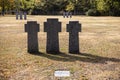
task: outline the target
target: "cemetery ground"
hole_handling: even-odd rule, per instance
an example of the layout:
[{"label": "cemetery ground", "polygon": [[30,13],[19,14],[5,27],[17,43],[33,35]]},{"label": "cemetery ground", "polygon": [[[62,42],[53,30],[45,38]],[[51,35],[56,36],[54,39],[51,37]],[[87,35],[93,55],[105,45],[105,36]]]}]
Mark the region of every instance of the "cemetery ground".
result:
[{"label": "cemetery ground", "polygon": [[[54,80],[54,71],[57,70],[69,70],[71,74],[69,78],[63,78],[63,80],[120,80],[120,17],[95,17],[77,16],[73,16],[73,18],[64,18],[61,16],[28,16],[28,22],[29,21],[38,21],[36,22],[40,24],[40,31],[38,34],[39,51],[41,51],[37,54],[31,54],[27,53],[27,33],[25,33],[24,28],[24,24],[26,24],[27,20],[15,20],[15,16],[6,16],[4,17],[0,17],[0,80]],[[43,24],[47,19],[48,18],[59,18],[59,21],[62,22],[62,32],[59,33],[59,38],[60,50],[62,52],[56,55],[46,53],[46,34],[43,30],[44,27]],[[69,34],[66,30],[66,24],[68,24],[70,20],[75,20],[79,21],[82,25],[82,32],[79,33],[79,36],[80,54],[69,54],[68,52]]]}]

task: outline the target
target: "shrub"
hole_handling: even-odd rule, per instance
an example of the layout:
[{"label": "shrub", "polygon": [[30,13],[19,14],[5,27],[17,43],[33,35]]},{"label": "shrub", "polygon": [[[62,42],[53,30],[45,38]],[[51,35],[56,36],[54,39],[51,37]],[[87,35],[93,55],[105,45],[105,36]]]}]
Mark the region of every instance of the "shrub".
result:
[{"label": "shrub", "polygon": [[88,8],[86,7],[84,8],[83,9],[84,12],[88,11]]},{"label": "shrub", "polygon": [[101,15],[99,11],[95,9],[89,9],[86,13],[87,16],[100,16]]}]

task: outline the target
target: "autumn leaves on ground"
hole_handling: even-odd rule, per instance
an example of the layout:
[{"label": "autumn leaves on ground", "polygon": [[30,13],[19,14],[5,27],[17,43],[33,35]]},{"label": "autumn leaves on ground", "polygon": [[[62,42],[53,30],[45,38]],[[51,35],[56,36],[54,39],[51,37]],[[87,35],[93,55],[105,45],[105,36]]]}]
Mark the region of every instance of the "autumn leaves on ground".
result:
[{"label": "autumn leaves on ground", "polygon": [[[55,80],[54,73],[55,70],[69,70],[71,74],[69,78],[63,78],[63,80],[120,80],[120,17],[92,17],[78,16],[74,16],[70,19],[64,18],[61,16],[28,16],[28,21],[37,21],[40,25],[40,32],[38,33],[39,49],[40,53],[38,54],[31,54],[27,53],[27,33],[25,33],[24,29],[24,25],[27,21],[25,20],[15,20],[15,16],[6,16],[4,17],[0,17],[0,80]],[[59,18],[59,21],[62,22],[62,32],[59,33],[59,41],[61,54],[54,55],[52,54],[47,54],[46,51],[46,32],[43,31],[44,27],[43,23],[48,19],[46,18]],[[82,25],[82,32],[79,33],[79,38],[80,42],[79,42],[81,54],[70,54],[68,53],[69,33],[66,32],[66,24],[68,24],[70,20],[75,20],[79,21]]]}]

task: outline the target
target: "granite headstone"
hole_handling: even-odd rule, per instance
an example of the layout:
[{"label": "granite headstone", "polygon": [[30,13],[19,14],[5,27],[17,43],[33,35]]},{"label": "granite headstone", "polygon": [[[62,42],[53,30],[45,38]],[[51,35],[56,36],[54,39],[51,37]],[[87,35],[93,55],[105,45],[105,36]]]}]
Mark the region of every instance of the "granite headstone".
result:
[{"label": "granite headstone", "polygon": [[20,20],[24,19],[23,18],[23,13],[22,12],[18,13],[20,14]]},{"label": "granite headstone", "polygon": [[27,15],[25,11],[24,13],[24,20],[28,19],[27,18]]},{"label": "granite headstone", "polygon": [[61,32],[61,22],[58,21],[58,19],[54,18],[50,19],[47,19],[47,22],[44,22],[44,31],[47,32],[47,46],[46,51],[49,53],[55,52],[59,52],[59,43],[58,32]]},{"label": "granite headstone", "polygon": [[81,32],[81,23],[80,25],[78,21],[70,21],[68,25],[67,23],[67,32],[69,32],[69,53],[79,53],[79,38],[78,33]]},{"label": "granite headstone", "polygon": [[16,20],[18,20],[19,15],[17,11],[16,14]]},{"label": "granite headstone", "polygon": [[25,32],[29,33],[28,34],[28,52],[31,53],[38,52],[38,36],[37,32],[39,32],[39,23],[38,25],[36,21],[28,21],[26,25],[25,23]]}]

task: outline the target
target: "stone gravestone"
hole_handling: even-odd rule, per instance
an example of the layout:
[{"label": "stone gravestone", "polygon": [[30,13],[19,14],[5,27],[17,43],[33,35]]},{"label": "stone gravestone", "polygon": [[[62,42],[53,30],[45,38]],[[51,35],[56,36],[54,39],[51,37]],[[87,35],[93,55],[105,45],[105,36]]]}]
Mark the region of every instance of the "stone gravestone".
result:
[{"label": "stone gravestone", "polygon": [[51,52],[55,53],[53,52],[59,52],[59,43],[58,32],[61,32],[61,22],[58,22],[58,19],[54,18],[56,19],[47,19],[47,22],[44,22],[44,31],[47,32],[47,46],[46,51],[49,53],[53,53]]},{"label": "stone gravestone", "polygon": [[79,53],[79,38],[78,33],[81,32],[81,23],[80,25],[78,21],[70,21],[68,25],[67,23],[67,32],[69,32],[69,53]]},{"label": "stone gravestone", "polygon": [[22,17],[22,15],[23,15],[21,11],[19,14],[20,14],[20,20],[24,19]]},{"label": "stone gravestone", "polygon": [[17,11],[16,14],[16,20],[18,20],[19,15]]},{"label": "stone gravestone", "polygon": [[64,10],[63,15],[64,19],[66,15],[66,14]]},{"label": "stone gravestone", "polygon": [[28,32],[28,52],[30,53],[34,52],[32,53],[37,52],[38,52],[38,37],[37,32],[39,32],[39,23],[38,25],[36,21],[28,21],[26,25],[25,23],[25,32]]},{"label": "stone gravestone", "polygon": [[25,11],[24,13],[24,20],[28,19],[27,18],[27,15]]},{"label": "stone gravestone", "polygon": [[72,18],[72,12],[69,12],[70,18]]},{"label": "stone gravestone", "polygon": [[69,15],[69,12],[66,12],[66,16],[68,19]]}]

